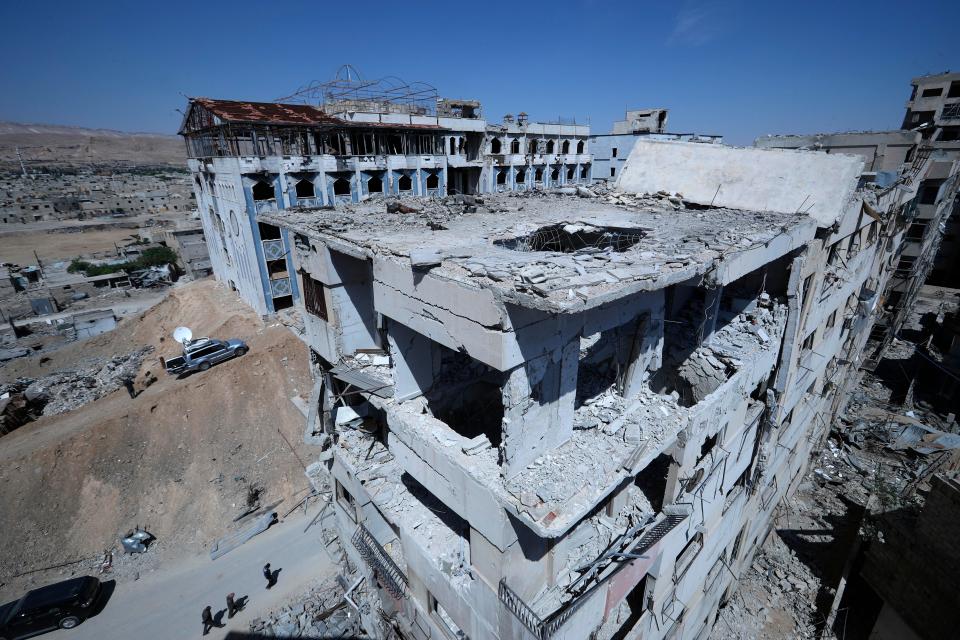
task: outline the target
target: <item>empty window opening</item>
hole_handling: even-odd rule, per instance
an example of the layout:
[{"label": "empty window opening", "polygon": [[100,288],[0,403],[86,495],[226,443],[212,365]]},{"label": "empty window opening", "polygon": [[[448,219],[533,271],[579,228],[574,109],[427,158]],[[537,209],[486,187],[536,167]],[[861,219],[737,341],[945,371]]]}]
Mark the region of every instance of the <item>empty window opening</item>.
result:
[{"label": "empty window opening", "polygon": [[569,167],[567,170],[566,174],[567,180],[571,180],[572,181],[575,177],[575,167]]},{"label": "empty window opening", "polygon": [[921,95],[922,98],[935,97],[941,96],[943,92],[943,87],[934,88],[924,89]]},{"label": "empty window opening", "polygon": [[297,181],[295,188],[297,198],[311,198],[315,197],[315,191],[314,184],[311,180],[304,179]]},{"label": "empty window opening", "polygon": [[258,228],[261,241],[270,240],[278,240],[282,238],[280,227],[262,222],[258,222]]},{"label": "empty window opening", "polygon": [[[611,640],[622,640],[628,637],[633,629],[639,621],[642,615],[648,608],[648,604],[646,600],[647,582],[648,573],[640,581],[627,595],[623,602],[619,606],[621,612],[617,619],[622,618],[624,613],[627,615],[625,620],[611,637]],[[626,611],[622,611],[625,606]]]},{"label": "empty window opening", "polygon": [[618,156],[618,149],[617,147],[613,147],[612,150],[612,158],[617,158]]},{"label": "empty window opening", "polygon": [[555,144],[553,140],[549,140],[546,146],[546,150],[547,154],[551,154],[554,152]]},{"label": "empty window opening", "polygon": [[636,228],[597,227],[581,223],[575,224],[560,223],[541,228],[527,235],[511,238],[494,240],[494,245],[518,251],[534,251],[572,253],[584,249],[610,250],[616,252],[624,252],[640,242],[646,234],[644,230]]},{"label": "empty window opening", "polygon": [[491,154],[499,154],[501,151],[501,141],[497,138],[493,138],[491,141]]},{"label": "empty window opening", "polygon": [[580,172],[580,178],[583,179],[587,179],[588,175],[588,167],[586,166],[582,166]]},{"label": "empty window opening", "polygon": [[347,178],[340,177],[335,180],[333,184],[334,194],[337,195],[351,195],[351,187],[350,182]]},{"label": "empty window opening", "polygon": [[368,180],[367,185],[368,193],[383,193],[383,183],[382,179],[378,176],[373,176]]},{"label": "empty window opening", "polygon": [[496,178],[496,184],[501,185],[506,184],[506,169],[501,169],[497,171]]},{"label": "empty window opening", "polygon": [[663,507],[670,467],[672,459],[669,455],[662,453],[637,474],[634,484],[643,492],[655,513],[659,513]]},{"label": "empty window opening", "polygon": [[561,151],[562,154],[568,154],[569,152],[570,147],[570,143],[568,140],[564,140],[562,144]]},{"label": "empty window opening", "polygon": [[526,181],[526,171],[523,169],[518,169],[515,177],[516,183],[521,184]]},{"label": "empty window opening", "polygon": [[707,455],[711,453],[718,444],[720,432],[718,432],[711,436],[706,438],[701,446],[699,455],[697,459],[697,463],[701,462]]},{"label": "empty window opening", "polygon": [[445,635],[454,640],[469,640],[469,636],[460,629],[432,594],[429,594],[429,603],[431,611],[431,615],[439,624]]},{"label": "empty window opening", "polygon": [[543,169],[539,167],[535,169],[534,176],[535,182],[542,182],[543,180]]},{"label": "empty window opening", "polygon": [[519,139],[513,139],[511,142],[511,154],[520,154],[521,144]]},{"label": "empty window opening", "polygon": [[335,480],[336,495],[338,504],[343,508],[352,520],[356,521],[356,505],[355,500],[351,493],[337,480]]},{"label": "empty window opening", "polygon": [[433,173],[429,173],[426,179],[426,189],[439,189],[439,178],[437,174]]},{"label": "empty window opening", "polygon": [[528,153],[532,155],[537,154],[538,150],[538,141],[534,139],[528,141]]},{"label": "empty window opening", "polygon": [[615,177],[616,175],[616,169],[615,167],[611,167],[610,170],[610,177]]},{"label": "empty window opening", "polygon": [[555,183],[559,181],[560,175],[560,173],[559,168],[553,168],[551,171],[551,181]]},{"label": "empty window opening", "polygon": [[435,382],[424,394],[430,413],[460,435],[471,439],[484,434],[494,448],[499,447],[502,439],[502,421],[504,413],[502,390],[505,375],[463,353],[437,345],[441,351],[440,366],[434,378]]},{"label": "empty window opening", "polygon": [[580,140],[582,141],[578,141],[577,146],[577,152],[578,154],[582,154],[584,153],[585,145],[584,141]]},{"label": "empty window opening", "polygon": [[304,303],[307,312],[324,320],[327,321],[328,317],[325,288],[322,283],[312,278],[304,272],[301,272]]},{"label": "empty window opening", "polygon": [[451,137],[449,140],[449,154],[452,155],[456,155],[457,151],[456,146],[456,138]]},{"label": "empty window opening", "polygon": [[918,199],[918,203],[924,205],[931,205],[936,204],[937,197],[941,186],[945,180],[939,179],[928,179],[921,182],[920,193]]},{"label": "empty window opening", "polygon": [[960,81],[955,81],[951,83],[947,96],[949,98],[955,98],[960,97]]},{"label": "empty window opening", "polygon": [[274,310],[278,311],[289,308],[293,306],[293,299],[291,295],[288,295],[279,297],[273,299]]},{"label": "empty window opening", "polygon": [[412,179],[407,174],[402,174],[398,180],[398,190],[402,192],[408,192],[412,190]]},{"label": "empty window opening", "polygon": [[259,181],[252,187],[253,200],[258,201],[267,200],[275,198],[275,193],[272,185],[263,181]]},{"label": "empty window opening", "polygon": [[268,260],[266,263],[270,280],[274,279],[287,277],[288,274],[286,260],[282,258],[274,260]]}]

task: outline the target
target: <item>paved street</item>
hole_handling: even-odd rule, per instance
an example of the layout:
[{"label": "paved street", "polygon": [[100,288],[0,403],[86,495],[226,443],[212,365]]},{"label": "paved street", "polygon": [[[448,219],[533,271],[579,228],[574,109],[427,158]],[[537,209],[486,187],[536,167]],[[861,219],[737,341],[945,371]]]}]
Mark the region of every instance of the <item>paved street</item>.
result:
[{"label": "paved street", "polygon": [[[316,513],[315,506],[303,517],[302,511],[213,562],[206,556],[190,558],[146,575],[136,582],[120,583],[102,612],[73,630],[59,630],[41,637],[54,640],[175,640],[201,637],[201,610],[209,603],[214,613],[225,609],[225,595],[233,591],[237,599],[248,595],[246,608],[229,621],[223,612],[224,627],[212,630],[206,638],[216,640],[224,638],[229,631],[247,631],[249,621],[282,604],[312,580],[322,578],[336,571],[322,545],[319,522],[303,534],[304,529]],[[265,562],[270,562],[273,569],[281,569],[277,585],[268,591],[261,572]]]}]

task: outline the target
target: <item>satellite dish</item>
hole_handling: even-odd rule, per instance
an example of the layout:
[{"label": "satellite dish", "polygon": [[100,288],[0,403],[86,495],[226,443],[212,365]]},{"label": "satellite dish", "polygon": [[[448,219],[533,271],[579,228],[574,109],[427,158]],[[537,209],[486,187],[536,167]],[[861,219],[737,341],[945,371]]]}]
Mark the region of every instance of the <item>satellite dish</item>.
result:
[{"label": "satellite dish", "polygon": [[172,336],[178,343],[185,344],[191,340],[193,336],[192,332],[190,328],[183,326],[181,326],[176,328],[173,332]]}]

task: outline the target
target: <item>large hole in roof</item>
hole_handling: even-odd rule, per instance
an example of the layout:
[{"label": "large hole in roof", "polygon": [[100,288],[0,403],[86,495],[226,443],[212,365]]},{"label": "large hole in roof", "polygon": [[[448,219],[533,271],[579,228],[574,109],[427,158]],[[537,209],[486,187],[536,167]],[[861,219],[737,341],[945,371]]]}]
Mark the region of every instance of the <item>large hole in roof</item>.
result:
[{"label": "large hole in roof", "polygon": [[494,245],[518,251],[554,252],[571,253],[586,249],[609,250],[616,252],[624,252],[638,243],[646,236],[646,231],[639,228],[601,227],[580,223],[574,224],[561,223],[540,228],[529,234],[512,238],[494,240]]}]

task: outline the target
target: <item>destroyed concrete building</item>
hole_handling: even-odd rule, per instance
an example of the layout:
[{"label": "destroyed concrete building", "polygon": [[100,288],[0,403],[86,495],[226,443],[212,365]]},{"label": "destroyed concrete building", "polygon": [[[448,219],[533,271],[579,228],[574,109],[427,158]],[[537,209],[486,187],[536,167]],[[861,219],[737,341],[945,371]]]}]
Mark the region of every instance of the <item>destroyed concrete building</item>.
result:
[{"label": "destroyed concrete building", "polygon": [[281,229],[292,243],[291,260],[302,297],[297,303],[318,381],[309,402],[306,439],[323,447],[318,465],[333,477],[337,533],[360,578],[353,586],[369,598],[359,610],[367,632],[384,637],[390,625],[409,638],[700,638],[714,625],[718,609],[772,527],[771,512],[794,490],[845,398],[906,226],[903,208],[917,189],[906,181],[894,190],[862,182],[863,162],[856,156],[636,140],[617,187],[635,195],[636,206],[617,206],[618,198],[528,197],[511,217],[473,211],[385,213],[381,203],[347,209],[282,209],[260,212],[255,221]]},{"label": "destroyed concrete building", "polygon": [[960,129],[960,73],[914,78],[902,130],[892,131],[802,135],[766,136],[755,140],[755,146],[762,148],[807,149],[831,153],[855,154],[864,158],[866,165],[860,181],[884,188],[902,189],[904,184],[918,184],[918,189],[906,213],[910,224],[896,260],[894,273],[883,299],[884,314],[879,317],[873,337],[877,340],[876,359],[891,337],[896,335],[907,320],[916,299],[925,283],[952,285],[951,277],[960,263],[960,169],[960,140],[956,134]]},{"label": "destroyed concrete building", "polygon": [[333,206],[380,197],[435,196],[513,191],[590,183],[592,158],[588,146],[588,125],[531,122],[525,113],[505,116],[499,125],[483,119],[479,101],[440,98],[433,88],[419,83],[408,86],[386,81],[360,82],[350,76],[302,89],[285,104],[191,98],[179,133],[184,136],[202,224],[209,244],[212,268],[217,278],[230,284],[260,315],[292,306],[301,295],[292,274],[290,238],[285,232],[256,220],[257,213],[299,207]]}]

